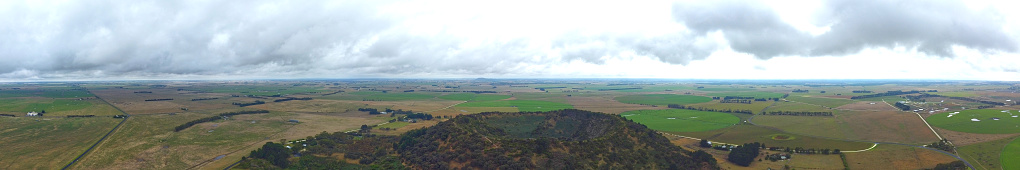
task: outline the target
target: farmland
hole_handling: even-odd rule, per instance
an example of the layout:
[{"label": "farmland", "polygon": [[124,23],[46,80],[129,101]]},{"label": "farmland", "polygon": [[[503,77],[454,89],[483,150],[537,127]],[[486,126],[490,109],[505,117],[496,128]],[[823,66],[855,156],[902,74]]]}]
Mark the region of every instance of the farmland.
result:
[{"label": "farmland", "polygon": [[[939,127],[944,129],[962,132],[986,134],[997,134],[1020,133],[1020,118],[1015,117],[1011,117],[1011,113],[1001,112],[1003,110],[993,109],[981,109],[979,110],[970,110],[958,111],[961,112],[950,117],[949,116],[951,112],[942,113],[933,115],[927,118],[928,122],[933,126]],[[980,121],[974,121],[971,119],[976,119]],[[1000,120],[995,120],[992,118],[997,118]]]},{"label": "farmland", "polygon": [[683,95],[663,94],[647,94],[645,95],[633,95],[616,97],[615,100],[624,103],[638,104],[649,105],[659,105],[678,104],[683,105],[688,104],[701,103],[711,101],[711,98],[700,96]]},{"label": "farmland", "polygon": [[1015,158],[1020,158],[1020,142],[1014,139],[1014,140],[1004,147],[1001,152],[1000,159],[1003,169],[1013,169],[1020,168],[1020,162],[1015,161]]},{"label": "farmland", "polygon": [[674,109],[668,109],[666,110],[643,110],[626,112],[619,114],[623,117],[645,125],[652,129],[670,132],[692,132],[714,130],[734,125],[741,120],[733,115],[722,113],[690,110]]},{"label": "farmland", "polygon": [[524,112],[547,111],[564,109],[573,108],[571,105],[563,103],[549,102],[545,101],[525,100],[504,100],[500,101],[494,101],[474,102],[470,102],[458,105],[458,107],[513,107],[518,109],[519,111]]}]

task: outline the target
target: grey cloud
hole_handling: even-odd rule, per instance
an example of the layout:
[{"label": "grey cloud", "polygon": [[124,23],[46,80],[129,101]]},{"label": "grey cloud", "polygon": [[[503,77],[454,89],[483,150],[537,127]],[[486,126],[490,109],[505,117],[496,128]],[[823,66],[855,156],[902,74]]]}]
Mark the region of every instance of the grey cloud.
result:
[{"label": "grey cloud", "polygon": [[563,60],[570,61],[576,60],[596,64],[603,64],[608,59],[628,53],[652,57],[666,63],[686,65],[695,60],[701,60],[706,58],[713,52],[719,49],[719,44],[711,39],[694,34],[682,32],[660,35],[639,35],[633,34],[611,33],[595,36],[565,36],[555,43],[553,48],[560,49]]},{"label": "grey cloud", "polygon": [[1002,28],[1002,20],[997,20],[994,11],[972,11],[959,1],[870,0],[832,0],[825,2],[824,8],[819,9],[818,25],[831,25],[829,32],[814,36],[799,30],[781,20],[776,12],[768,6],[752,1],[722,1],[683,3],[675,3],[673,10],[674,18],[695,32],[702,34],[713,31],[722,31],[733,50],[751,54],[764,59],[779,56],[797,55],[808,56],[841,55],[856,53],[863,49],[875,47],[891,48],[900,47],[915,48],[919,52],[936,56],[950,57],[954,55],[951,46],[957,45],[978,50],[1016,52],[1018,47],[1015,40],[1006,34]]}]

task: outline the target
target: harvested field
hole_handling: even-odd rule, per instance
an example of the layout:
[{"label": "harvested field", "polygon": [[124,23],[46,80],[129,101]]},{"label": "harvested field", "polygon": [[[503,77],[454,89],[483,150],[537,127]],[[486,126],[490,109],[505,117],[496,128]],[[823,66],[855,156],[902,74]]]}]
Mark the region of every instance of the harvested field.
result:
[{"label": "harvested field", "polygon": [[999,140],[1003,139],[1010,138],[1020,135],[1020,134],[981,134],[961,132],[954,131],[942,129],[943,128],[933,127],[943,138],[948,139],[956,146],[958,147],[981,143],[991,141]]},{"label": "harvested field", "polygon": [[839,109],[853,110],[862,111],[899,111],[898,109],[887,104],[882,102],[864,101],[860,102],[858,102],[844,105],[836,108]]},{"label": "harvested field", "polygon": [[850,169],[860,169],[864,170],[883,169],[928,169],[933,168],[940,163],[947,163],[958,160],[950,156],[938,152],[925,149],[906,146],[892,145],[878,145],[874,150],[863,152],[849,153],[845,153]]},{"label": "harvested field", "polygon": [[663,106],[658,107],[654,107],[645,105],[633,104],[622,103],[611,99],[606,97],[567,97],[568,103],[572,105],[577,109],[612,114],[617,114],[628,111],[639,110],[647,110],[668,109]]},{"label": "harvested field", "polygon": [[841,125],[842,130],[851,133],[855,139],[873,141],[924,144],[930,143],[939,140],[923,121],[915,113],[892,111],[843,111],[836,116]]},{"label": "harvested field", "polygon": [[81,154],[110,130],[121,120],[107,117],[87,118],[32,118],[20,117],[18,118],[0,118],[0,156],[0,169],[60,169]]}]

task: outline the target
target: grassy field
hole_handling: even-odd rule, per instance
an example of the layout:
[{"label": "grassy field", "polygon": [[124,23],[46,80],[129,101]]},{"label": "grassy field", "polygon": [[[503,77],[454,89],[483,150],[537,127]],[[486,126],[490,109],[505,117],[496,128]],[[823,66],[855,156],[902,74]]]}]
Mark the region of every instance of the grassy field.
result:
[{"label": "grassy field", "polygon": [[864,170],[879,169],[930,169],[940,163],[948,163],[957,160],[950,156],[931,150],[906,146],[881,144],[875,148],[866,152],[846,153],[846,158],[850,169],[860,169]]},{"label": "grassy field", "polygon": [[767,146],[784,147],[794,147],[815,148],[822,149],[826,148],[833,149],[838,149],[846,151],[867,149],[872,146],[872,143],[854,142],[834,140],[791,134],[786,134],[792,138],[792,140],[774,140],[772,136],[785,133],[772,129],[746,124],[739,124],[734,126],[715,130],[698,132],[667,132],[669,133],[727,143],[740,144],[744,143],[759,142],[763,143]]},{"label": "grassy field", "polygon": [[[927,119],[928,123],[933,126],[939,127],[944,129],[962,132],[986,134],[997,134],[1020,133],[1020,118],[1010,116],[1010,113],[1004,113],[994,109],[981,109],[977,110],[964,110],[957,114],[951,117],[948,117],[951,112],[941,113],[930,116]],[[976,122],[971,120],[972,119],[980,119]],[[1000,120],[993,120],[992,118],[1000,118]],[[1011,113],[1016,115],[1020,115],[1020,113]]]},{"label": "grassy field", "polygon": [[728,96],[745,97],[766,98],[779,98],[783,96],[785,94],[779,93],[768,92],[756,91],[749,91],[745,92],[726,92],[714,93],[710,93],[706,94],[709,96],[722,97]]},{"label": "grassy field", "polygon": [[52,89],[43,88],[41,89],[34,89],[4,90],[0,90],[0,98],[19,97],[33,97],[56,98],[75,98],[90,97],[94,97],[94,95],[84,90]]},{"label": "grassy field", "polygon": [[512,96],[506,95],[494,95],[486,94],[464,93],[453,93],[455,94],[450,94],[439,96],[438,97],[438,98],[446,100],[469,101],[469,102],[474,101],[490,101],[507,99],[511,97]]},{"label": "grassy field", "polygon": [[377,128],[388,128],[395,129],[403,127],[408,125],[411,123],[407,122],[397,121],[398,122],[394,122],[388,123],[380,126],[374,127]]},{"label": "grassy field", "polygon": [[501,100],[497,101],[473,102],[464,103],[456,106],[460,107],[514,107],[523,112],[546,111],[566,109],[573,108],[571,105],[563,103],[543,101],[525,100]]},{"label": "grassy field", "polygon": [[658,105],[679,104],[684,105],[689,104],[702,103],[711,101],[711,98],[700,96],[685,95],[663,94],[646,94],[642,95],[634,95],[622,96],[614,98],[616,100],[623,103],[639,104],[650,105]]},{"label": "grassy field", "polygon": [[857,101],[847,99],[829,98],[804,96],[791,94],[791,95],[787,97],[787,100],[795,101],[800,102],[811,104],[819,105],[828,107],[833,108],[848,104],[853,103]]},{"label": "grassy field", "polygon": [[82,118],[59,118],[45,119],[21,117],[17,118],[0,117],[0,155],[0,169],[60,169],[87,149],[117,124],[122,119],[117,119],[106,117]]},{"label": "grassy field", "polygon": [[976,167],[974,168],[989,170],[1005,169],[1001,165],[1006,161],[1000,161],[1000,155],[1002,154],[1004,147],[1016,138],[1016,137],[1009,138],[992,141],[976,144],[969,145],[957,148],[958,154]]},{"label": "grassy field", "polygon": [[260,96],[281,95],[285,95],[301,93],[326,92],[330,92],[330,90],[326,90],[314,87],[297,86],[299,87],[291,86],[269,85],[227,85],[223,86],[201,86],[183,89],[189,90],[216,93],[224,93],[240,95],[256,95]]},{"label": "grassy field", "polygon": [[417,93],[389,92],[385,93],[376,91],[362,91],[358,92],[352,92],[348,94],[342,95],[336,95],[321,97],[319,98],[328,99],[348,100],[363,101],[394,101],[417,100],[423,100],[435,98],[437,94],[431,93]]},{"label": "grassy field", "polygon": [[785,130],[793,133],[814,135],[837,138],[849,138],[849,136],[841,130],[836,118],[832,116],[779,116],[759,115],[753,118],[753,122],[759,125],[773,127]]},{"label": "grassy field", "polygon": [[1018,158],[1020,158],[1020,140],[1015,140],[1015,139],[1004,147],[1001,153],[1000,158],[1006,158],[1000,160],[1002,165],[1002,169],[1020,169],[1020,161],[1017,161]]},{"label": "grassy field", "polygon": [[30,99],[21,98],[17,99],[0,99],[0,112],[15,112],[23,114],[31,111],[40,112],[43,110],[47,112],[56,112],[76,110],[90,107],[93,104],[85,100],[69,99],[40,99],[32,98]]},{"label": "grassy field", "polygon": [[641,88],[643,89],[635,89],[619,90],[615,90],[613,91],[622,92],[658,92],[670,90],[685,90],[694,89],[693,87],[687,86],[680,86],[665,85],[661,86],[645,86]]},{"label": "grassy field", "polygon": [[665,110],[642,110],[625,112],[620,114],[623,117],[645,125],[651,129],[670,132],[692,132],[713,130],[723,128],[734,125],[741,120],[737,117],[726,113],[699,111],[682,109],[667,109]]},{"label": "grassy field", "polygon": [[794,111],[817,112],[836,112],[838,111],[829,109],[819,106],[802,103],[794,102],[778,102],[766,111]]}]

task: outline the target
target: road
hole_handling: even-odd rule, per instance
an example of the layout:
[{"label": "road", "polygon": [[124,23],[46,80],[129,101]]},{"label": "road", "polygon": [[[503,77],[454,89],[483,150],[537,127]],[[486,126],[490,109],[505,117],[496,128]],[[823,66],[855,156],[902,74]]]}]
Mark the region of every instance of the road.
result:
[{"label": "road", "polygon": [[[124,117],[122,121],[119,123],[99,140],[91,146],[84,152],[69,163],[64,167],[63,166],[62,170],[66,170],[67,169],[89,153],[93,150],[106,139],[111,135],[120,127],[130,118],[130,115],[125,112],[119,108],[111,104],[107,101],[98,96],[95,96],[96,98],[101,100],[106,103],[120,112],[124,115],[127,115],[127,117]],[[94,94],[95,93],[89,92],[90,93]]]}]

